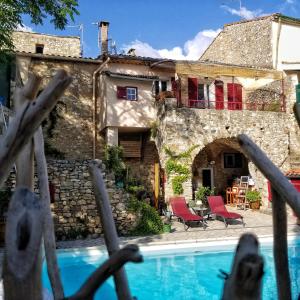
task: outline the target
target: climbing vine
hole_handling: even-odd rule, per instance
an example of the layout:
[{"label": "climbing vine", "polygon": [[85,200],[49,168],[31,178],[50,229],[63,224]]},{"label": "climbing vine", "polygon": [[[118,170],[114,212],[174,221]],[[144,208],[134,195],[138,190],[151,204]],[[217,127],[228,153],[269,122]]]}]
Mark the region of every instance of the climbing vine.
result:
[{"label": "climbing vine", "polygon": [[198,147],[198,145],[194,145],[187,150],[181,153],[177,154],[176,154],[171,150],[169,148],[165,148],[165,152],[169,158],[168,159],[166,163],[166,172],[169,177],[172,173],[174,176],[172,179],[172,188],[173,192],[175,195],[179,195],[183,193],[184,192],[183,187],[183,183],[187,181],[190,178],[191,174],[190,170],[185,164],[191,160],[191,155],[192,151]]}]

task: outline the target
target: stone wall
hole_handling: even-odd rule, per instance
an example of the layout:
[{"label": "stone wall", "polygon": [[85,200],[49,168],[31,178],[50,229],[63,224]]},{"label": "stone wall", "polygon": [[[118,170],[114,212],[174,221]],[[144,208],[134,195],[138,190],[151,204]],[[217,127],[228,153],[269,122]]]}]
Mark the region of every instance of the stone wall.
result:
[{"label": "stone wall", "polygon": [[13,41],[16,51],[23,52],[32,53],[36,53],[36,45],[44,45],[43,54],[64,56],[81,57],[80,37],[62,36],[52,35],[36,33],[28,32],[17,32],[13,32]]},{"label": "stone wall", "polygon": [[[49,181],[54,187],[54,200],[51,206],[54,220],[56,237],[59,239],[72,239],[80,237],[97,237],[103,233],[97,209],[93,191],[92,184],[88,170],[88,165],[90,161],[68,160],[47,160],[48,167]],[[111,202],[112,210],[113,215],[117,229],[120,235],[125,235],[135,227],[137,218],[136,215],[130,212],[126,209],[129,199],[128,194],[122,189],[116,187],[114,181],[112,174],[105,174],[105,168],[103,163],[101,169]],[[7,182],[7,186],[14,188],[14,175],[12,175]],[[37,178],[35,178],[35,190],[38,194],[37,182]]]},{"label": "stone wall", "polygon": [[[19,69],[25,72],[32,72],[39,75],[43,78],[41,86],[41,90],[46,86],[58,69],[63,69],[67,71],[73,79],[70,85],[64,94],[60,99],[57,106],[56,113],[51,113],[51,117],[44,124],[44,128],[45,138],[49,147],[54,149],[62,153],[64,159],[91,159],[93,154],[93,114],[94,104],[92,98],[93,73],[99,64],[74,61],[66,61],[56,60],[44,57],[40,59],[32,57],[31,58],[18,56],[18,63]],[[96,157],[101,159],[104,146],[104,141],[100,133],[97,138],[98,140],[96,152]],[[26,80],[27,74],[23,73],[24,80]],[[51,157],[51,151],[48,151],[48,152]]]},{"label": "stone wall", "polygon": [[[241,111],[220,110],[181,108],[177,108],[171,105],[162,104],[158,109],[159,121],[159,131],[156,139],[156,143],[159,150],[162,167],[164,167],[167,158],[163,150],[166,146],[179,154],[194,145],[200,146],[192,152],[192,161],[202,149],[216,141],[235,138],[242,133],[246,134],[265,151],[271,160],[285,172],[290,166],[288,161],[290,144],[289,133],[291,121],[291,115],[287,113],[268,112],[258,111],[254,112],[245,110]],[[265,202],[267,197],[267,189],[266,180],[253,164],[248,164],[249,171],[256,183],[256,187],[262,191]],[[192,198],[191,179],[185,185],[185,190],[184,195],[188,201]],[[170,186],[170,181],[168,180],[165,191],[166,199],[173,195]]]},{"label": "stone wall", "polygon": [[200,61],[206,61],[237,65],[253,67],[271,68],[273,67],[272,54],[272,45],[271,41],[272,33],[272,26],[271,17],[266,17],[259,20],[248,21],[244,22],[230,24],[224,27],[223,31],[220,33],[200,58]]}]

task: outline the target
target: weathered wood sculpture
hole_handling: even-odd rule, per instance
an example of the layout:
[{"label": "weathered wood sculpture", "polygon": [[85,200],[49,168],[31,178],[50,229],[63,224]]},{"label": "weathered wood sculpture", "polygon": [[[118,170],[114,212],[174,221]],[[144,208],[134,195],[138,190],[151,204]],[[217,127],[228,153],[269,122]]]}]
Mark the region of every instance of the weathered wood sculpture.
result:
[{"label": "weathered wood sculpture", "polygon": [[258,239],[254,235],[250,234],[243,234],[240,239],[236,251],[230,275],[225,274],[225,281],[223,294],[222,299],[225,300],[254,300],[261,299],[261,281],[263,274],[263,259],[259,253]]}]

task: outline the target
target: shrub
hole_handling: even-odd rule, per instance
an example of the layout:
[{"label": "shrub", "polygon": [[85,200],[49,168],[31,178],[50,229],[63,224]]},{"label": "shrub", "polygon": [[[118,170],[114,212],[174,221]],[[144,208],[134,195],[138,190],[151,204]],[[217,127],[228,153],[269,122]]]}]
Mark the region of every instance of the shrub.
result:
[{"label": "shrub", "polygon": [[261,201],[261,195],[259,191],[258,190],[254,190],[250,191],[251,190],[247,191],[245,196],[248,201],[251,202]]},{"label": "shrub", "polygon": [[138,201],[135,197],[132,197],[130,201],[127,209],[136,213],[140,216],[140,218],[137,225],[131,232],[132,235],[140,235],[159,234],[163,232],[163,223],[157,211],[152,207],[148,204],[142,201]]},{"label": "shrub", "polygon": [[123,161],[123,151],[122,147],[116,146],[106,146],[105,148],[104,155],[104,159],[103,161],[105,165],[108,170],[113,172],[115,176],[116,182],[120,181],[124,181],[124,180],[126,176],[126,166],[124,162]]}]

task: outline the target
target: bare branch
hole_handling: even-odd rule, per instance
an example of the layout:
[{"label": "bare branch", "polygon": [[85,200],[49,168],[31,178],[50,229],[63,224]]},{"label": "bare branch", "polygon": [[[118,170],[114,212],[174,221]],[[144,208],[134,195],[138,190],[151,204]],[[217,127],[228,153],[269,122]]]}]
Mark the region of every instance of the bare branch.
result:
[{"label": "bare branch", "polygon": [[222,300],[238,300],[242,299],[249,300],[261,300],[261,282],[263,274],[263,265],[264,265],[262,257],[259,254],[259,246],[257,238],[251,234],[243,234],[240,239],[236,251],[232,267],[231,272],[226,279],[224,286]]},{"label": "bare branch", "polygon": [[295,212],[298,218],[300,218],[300,194],[284,175],[282,173],[271,161],[261,149],[247,136],[247,135],[243,134],[238,136],[239,143],[243,150],[249,158],[271,183],[272,187],[276,190],[281,197],[285,199]]},{"label": "bare branch", "polygon": [[42,122],[53,108],[57,102],[59,97],[61,96],[70,83],[71,79],[64,70],[60,70],[39,96],[36,101],[24,104],[11,123],[0,147],[0,163],[1,167],[0,172],[0,187],[7,177],[12,166],[16,158],[23,148],[33,135]]},{"label": "bare branch", "polygon": [[94,295],[99,287],[112,275],[120,269],[125,263],[129,262],[133,262],[138,263],[144,261],[140,253],[139,254],[139,249],[137,245],[128,245],[111,255],[109,259],[105,262],[89,277],[76,294],[70,297],[66,298],[66,300],[86,300],[93,299]]},{"label": "bare branch", "polygon": [[49,183],[48,178],[47,165],[44,150],[44,142],[42,129],[40,126],[34,136],[34,149],[36,161],[40,195],[42,201],[45,205],[45,223],[43,232],[44,238],[44,242],[47,265],[47,270],[55,300],[64,298],[64,294],[62,282],[61,282],[59,269],[56,254],[56,247],[53,221],[51,212],[50,203]]},{"label": "bare branch", "polygon": [[287,233],[287,215],[285,202],[276,191],[272,188],[272,200],[273,208],[272,206],[273,218],[274,247],[273,249],[276,274],[277,285],[278,295],[278,299],[283,300],[291,300],[291,286],[289,270],[288,256]]},{"label": "bare branch", "polygon": [[[105,186],[102,175],[98,167],[98,163],[95,161],[90,165],[89,170],[92,179],[95,197],[104,233],[104,237],[107,248],[109,255],[111,255],[119,250],[119,241],[113,217],[110,203],[108,195]],[[120,267],[119,271],[114,274],[114,278],[118,299],[127,300],[132,299],[128,285],[126,273],[124,269]]]}]

